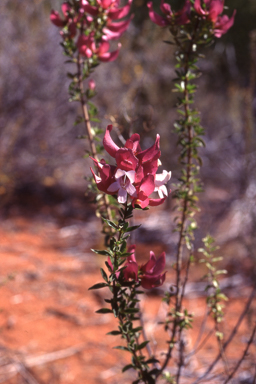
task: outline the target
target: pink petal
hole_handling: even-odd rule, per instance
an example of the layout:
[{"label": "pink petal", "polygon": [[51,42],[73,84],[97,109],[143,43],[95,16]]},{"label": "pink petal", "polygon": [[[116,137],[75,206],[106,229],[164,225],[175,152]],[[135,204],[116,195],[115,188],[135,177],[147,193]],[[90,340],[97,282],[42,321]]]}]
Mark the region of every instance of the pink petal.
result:
[{"label": "pink petal", "polygon": [[201,0],[195,0],[194,5],[195,10],[199,15],[203,16],[208,14],[208,12],[204,11],[201,6]]},{"label": "pink petal", "polygon": [[142,164],[148,161],[151,161],[159,158],[161,154],[160,150],[160,146],[159,144],[160,140],[160,136],[158,134],[156,137],[156,140],[153,146],[137,154],[137,157],[141,160]]},{"label": "pink petal", "polygon": [[163,204],[167,197],[165,195],[163,198],[155,199],[149,199],[149,206],[157,206]]},{"label": "pink petal", "polygon": [[86,0],[82,0],[80,6],[81,4],[81,8],[85,11],[83,12],[88,13],[93,16],[97,16],[99,13],[99,11],[97,7],[93,6],[90,5]]},{"label": "pink petal", "polygon": [[135,253],[136,246],[137,245],[133,244],[129,246],[127,250],[128,253],[131,253],[130,257],[129,255],[127,259],[131,260],[132,261],[136,262]]},{"label": "pink petal", "polygon": [[166,271],[164,274],[156,276],[148,276],[146,275],[141,278],[141,286],[146,289],[149,289],[161,286],[164,283],[165,279]]},{"label": "pink petal", "polygon": [[166,261],[166,255],[164,251],[158,258],[155,263],[154,270],[153,268],[153,273],[154,275],[158,275],[162,273],[165,267]]},{"label": "pink petal", "polygon": [[164,3],[164,0],[161,0],[160,8],[162,12],[169,16],[171,16],[173,13],[171,9],[171,7],[168,3]]},{"label": "pink petal", "polygon": [[219,18],[215,25],[214,34],[217,38],[219,38],[224,34],[232,27],[234,23],[234,19],[236,14],[236,10],[235,9],[231,18],[228,18],[227,14]]},{"label": "pink petal", "polygon": [[68,16],[68,14],[71,8],[69,4],[67,3],[63,3],[61,7],[63,14],[65,17],[66,19]]},{"label": "pink petal", "polygon": [[111,9],[108,14],[109,18],[113,20],[114,20],[126,17],[129,13],[131,6],[132,0],[129,0],[127,5],[123,6],[125,7],[115,9]]},{"label": "pink petal", "polygon": [[97,0],[98,4],[102,6],[102,8],[106,9],[110,7],[112,3],[112,0]]},{"label": "pink petal", "polygon": [[153,3],[151,2],[150,1],[147,5],[149,9],[149,16],[151,20],[152,21],[156,24],[162,27],[169,25],[169,21],[163,17],[154,12],[153,7]]},{"label": "pink petal", "polygon": [[99,46],[98,51],[99,55],[103,54],[107,52],[109,50],[110,46],[109,42],[105,39],[102,39]]},{"label": "pink petal", "polygon": [[116,156],[117,167],[122,169],[126,171],[135,170],[138,164],[138,160],[134,155],[131,150],[130,150],[126,148],[121,148],[116,152]]},{"label": "pink petal", "polygon": [[223,12],[224,6],[224,1],[222,0],[212,0],[210,4],[209,16],[208,17],[211,21],[215,23],[216,22],[219,15]]},{"label": "pink petal", "polygon": [[135,262],[129,262],[125,264],[126,267],[123,272],[125,281],[126,280],[133,279],[137,281],[138,277],[138,264]]},{"label": "pink petal", "polygon": [[58,27],[63,27],[65,26],[67,22],[62,20],[60,17],[58,12],[54,10],[51,11],[50,19],[53,24]]},{"label": "pink petal", "polygon": [[115,51],[109,52],[102,54],[101,53],[98,57],[100,61],[105,62],[110,62],[114,61],[118,57],[121,46],[120,42],[118,45],[118,49]]},{"label": "pink petal", "polygon": [[117,152],[120,148],[115,144],[110,135],[110,131],[111,132],[113,127],[112,125],[108,125],[106,130],[105,135],[103,139],[103,145],[105,149],[110,155],[110,156],[115,157]]},{"label": "pink petal", "polygon": [[132,18],[129,19],[124,21],[123,21],[111,23],[107,23],[107,28],[112,32],[123,33],[128,27],[130,23]]},{"label": "pink petal", "polygon": [[154,176],[150,174],[143,179],[141,184],[140,187],[140,191],[144,192],[144,194],[148,197],[154,191],[155,187],[154,180]]}]

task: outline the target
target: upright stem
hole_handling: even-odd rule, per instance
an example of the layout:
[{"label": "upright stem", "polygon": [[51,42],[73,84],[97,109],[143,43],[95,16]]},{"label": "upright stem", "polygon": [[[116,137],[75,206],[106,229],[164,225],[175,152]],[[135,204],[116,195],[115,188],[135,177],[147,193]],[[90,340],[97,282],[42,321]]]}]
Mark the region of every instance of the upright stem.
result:
[{"label": "upright stem", "polygon": [[[90,147],[90,151],[92,155],[95,160],[98,160],[97,150],[94,142],[93,137],[90,120],[87,106],[86,101],[84,95],[84,89],[82,71],[82,60],[80,54],[78,54],[77,64],[78,76],[79,90],[81,107],[82,107],[83,116],[85,124],[88,140]],[[107,219],[112,220],[111,208],[110,207],[109,200],[106,194],[104,194],[103,197],[104,204],[106,209]]]}]

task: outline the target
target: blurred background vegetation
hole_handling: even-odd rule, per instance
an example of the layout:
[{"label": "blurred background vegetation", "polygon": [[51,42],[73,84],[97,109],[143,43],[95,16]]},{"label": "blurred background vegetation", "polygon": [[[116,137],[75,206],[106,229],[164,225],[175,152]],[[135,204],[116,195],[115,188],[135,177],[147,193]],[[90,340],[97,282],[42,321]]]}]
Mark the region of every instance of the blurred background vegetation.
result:
[{"label": "blurred background vegetation", "polygon": [[[68,102],[68,79],[65,74],[72,69],[66,63],[60,45],[61,39],[58,29],[50,23],[49,15],[52,8],[60,10],[61,0],[0,0],[0,92],[1,96],[0,115],[0,206],[2,216],[20,214],[54,214],[58,217],[77,216],[83,219],[87,213],[83,206],[86,187],[84,176],[88,175],[90,160],[84,159],[86,142],[76,138],[84,133],[83,126],[72,124],[79,111],[79,104]],[[208,231],[214,234],[232,258],[234,250],[240,257],[248,256],[255,261],[256,237],[256,132],[255,125],[256,103],[255,93],[256,73],[256,0],[226,0],[229,15],[237,8],[235,24],[230,31],[210,47],[199,64],[203,75],[198,81],[199,88],[195,103],[202,113],[202,123],[206,131],[206,148],[202,150],[203,166],[201,175],[205,186],[205,193],[202,197],[201,235]],[[131,132],[140,132],[145,148],[152,143],[156,133],[160,133],[164,168],[173,171],[173,181],[179,177],[179,167],[177,160],[176,138],[171,129],[176,116],[175,110],[176,94],[172,92],[174,73],[173,47],[161,42],[170,36],[167,30],[161,29],[149,20],[145,0],[135,0],[133,6],[134,20],[121,40],[123,47],[117,60],[112,63],[102,64],[96,70],[93,77],[97,85],[97,96],[94,101],[98,107],[103,129],[112,121],[126,138]],[[173,9],[182,6],[182,0],[172,0]],[[159,7],[159,1],[155,1],[155,8]]]}]

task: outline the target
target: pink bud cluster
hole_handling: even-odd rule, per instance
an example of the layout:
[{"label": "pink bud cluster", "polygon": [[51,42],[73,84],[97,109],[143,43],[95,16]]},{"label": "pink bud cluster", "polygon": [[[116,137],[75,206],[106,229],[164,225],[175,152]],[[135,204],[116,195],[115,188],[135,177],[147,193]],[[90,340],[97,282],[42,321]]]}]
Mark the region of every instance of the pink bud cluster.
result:
[{"label": "pink bud cluster", "polygon": [[60,31],[63,38],[71,39],[75,38],[78,32],[79,35],[75,44],[78,50],[79,54],[87,58],[96,57],[101,61],[107,62],[115,60],[118,56],[121,45],[119,42],[118,49],[112,52],[109,52],[110,45],[109,40],[118,39],[127,29],[132,18],[122,21],[119,20],[129,15],[132,0],[128,0],[128,4],[123,7],[119,7],[119,0],[97,0],[95,5],[90,5],[90,2],[86,0],[80,0],[78,12],[67,3],[62,3],[62,11],[64,16],[63,20],[57,11],[52,10],[50,18],[53,24],[62,28],[66,27],[67,32]]},{"label": "pink bud cluster", "polygon": [[[165,268],[166,258],[165,251],[156,259],[154,252],[150,251],[150,257],[149,261],[145,264],[139,266],[136,260],[135,253],[136,245],[132,245],[128,248],[128,252],[132,254],[127,257],[127,260],[124,265],[123,275],[124,281],[134,280],[136,281],[140,281],[142,288],[149,289],[161,286],[165,280],[166,272],[162,273]],[[113,266],[111,262],[110,258],[108,258],[108,264],[113,271]],[[120,272],[116,272],[117,279],[120,275]]]},{"label": "pink bud cluster", "polygon": [[213,33],[217,38],[221,37],[224,34],[231,28],[234,22],[236,11],[234,11],[230,19],[227,15],[220,16],[224,9],[224,0],[195,0],[194,4],[193,6],[190,0],[186,0],[184,7],[178,12],[173,12],[169,4],[163,2],[165,0],[161,0],[160,8],[164,16],[161,16],[154,12],[153,7],[153,3],[151,2],[148,3],[149,12],[149,16],[152,21],[156,24],[162,27],[175,24],[178,25],[184,25],[190,23],[192,16],[192,12],[194,11],[196,15],[201,17],[206,20],[212,23]]},{"label": "pink bud cluster", "polygon": [[[116,165],[110,165],[106,163],[104,159],[100,161],[93,159],[98,171],[98,175],[90,168],[99,190],[111,195],[117,195],[118,203],[125,204],[129,196],[134,208],[136,204],[142,208],[149,206],[156,206],[162,204],[168,196],[168,192],[165,184],[167,183],[171,176],[171,172],[163,171],[162,174],[156,174],[158,167],[160,154],[161,154],[159,145],[160,137],[158,134],[152,147],[142,151],[140,145],[140,138],[139,134],[133,134],[126,142],[123,148],[120,148],[115,144],[110,135],[112,128],[112,124],[107,127],[103,141],[104,149],[116,160]],[[159,198],[157,199],[149,198],[153,192],[158,192]]]}]

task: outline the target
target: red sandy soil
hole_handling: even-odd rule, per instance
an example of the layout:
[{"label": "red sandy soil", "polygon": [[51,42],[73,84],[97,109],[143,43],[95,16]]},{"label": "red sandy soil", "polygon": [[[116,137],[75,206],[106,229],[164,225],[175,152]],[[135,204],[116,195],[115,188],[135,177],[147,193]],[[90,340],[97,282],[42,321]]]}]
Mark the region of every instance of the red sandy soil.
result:
[{"label": "red sandy soil", "polygon": [[[63,250],[65,242],[57,225],[50,222],[28,220],[17,218],[1,223],[0,234],[1,268],[0,281],[1,287],[0,326],[0,382],[39,384],[37,383],[118,384],[131,383],[136,377],[131,370],[122,375],[121,368],[129,362],[129,354],[112,348],[123,343],[117,337],[107,336],[106,333],[116,328],[116,323],[111,314],[102,315],[94,314],[96,310],[106,305],[103,298],[109,294],[105,290],[88,291],[89,286],[101,281],[99,268],[104,262],[104,258],[96,256],[88,250],[84,259],[67,256]],[[144,318],[146,331],[159,358],[163,358],[161,354],[166,348],[166,336],[159,322],[163,317],[166,310],[159,296],[149,292],[143,299]],[[187,334],[185,350],[190,353],[197,338],[205,311],[205,298],[190,294],[186,298],[186,307],[195,314],[193,331]],[[242,324],[232,346],[226,353],[233,367],[235,359],[241,356],[248,340],[255,317],[255,301],[252,308],[247,315]],[[211,360],[218,352],[216,342],[211,337],[197,355],[186,360],[184,372],[190,374],[203,372]],[[228,305],[228,315],[223,325],[225,331],[229,334],[245,304],[246,298],[250,292],[250,287],[237,287]],[[242,367],[243,375],[253,377],[254,373],[255,344],[251,346],[250,353]],[[213,324],[210,320],[206,325],[206,333],[212,329]],[[169,272],[167,284],[171,283],[172,276]],[[212,379],[210,383],[219,383],[220,381]],[[183,378],[184,383],[193,382]]]}]

